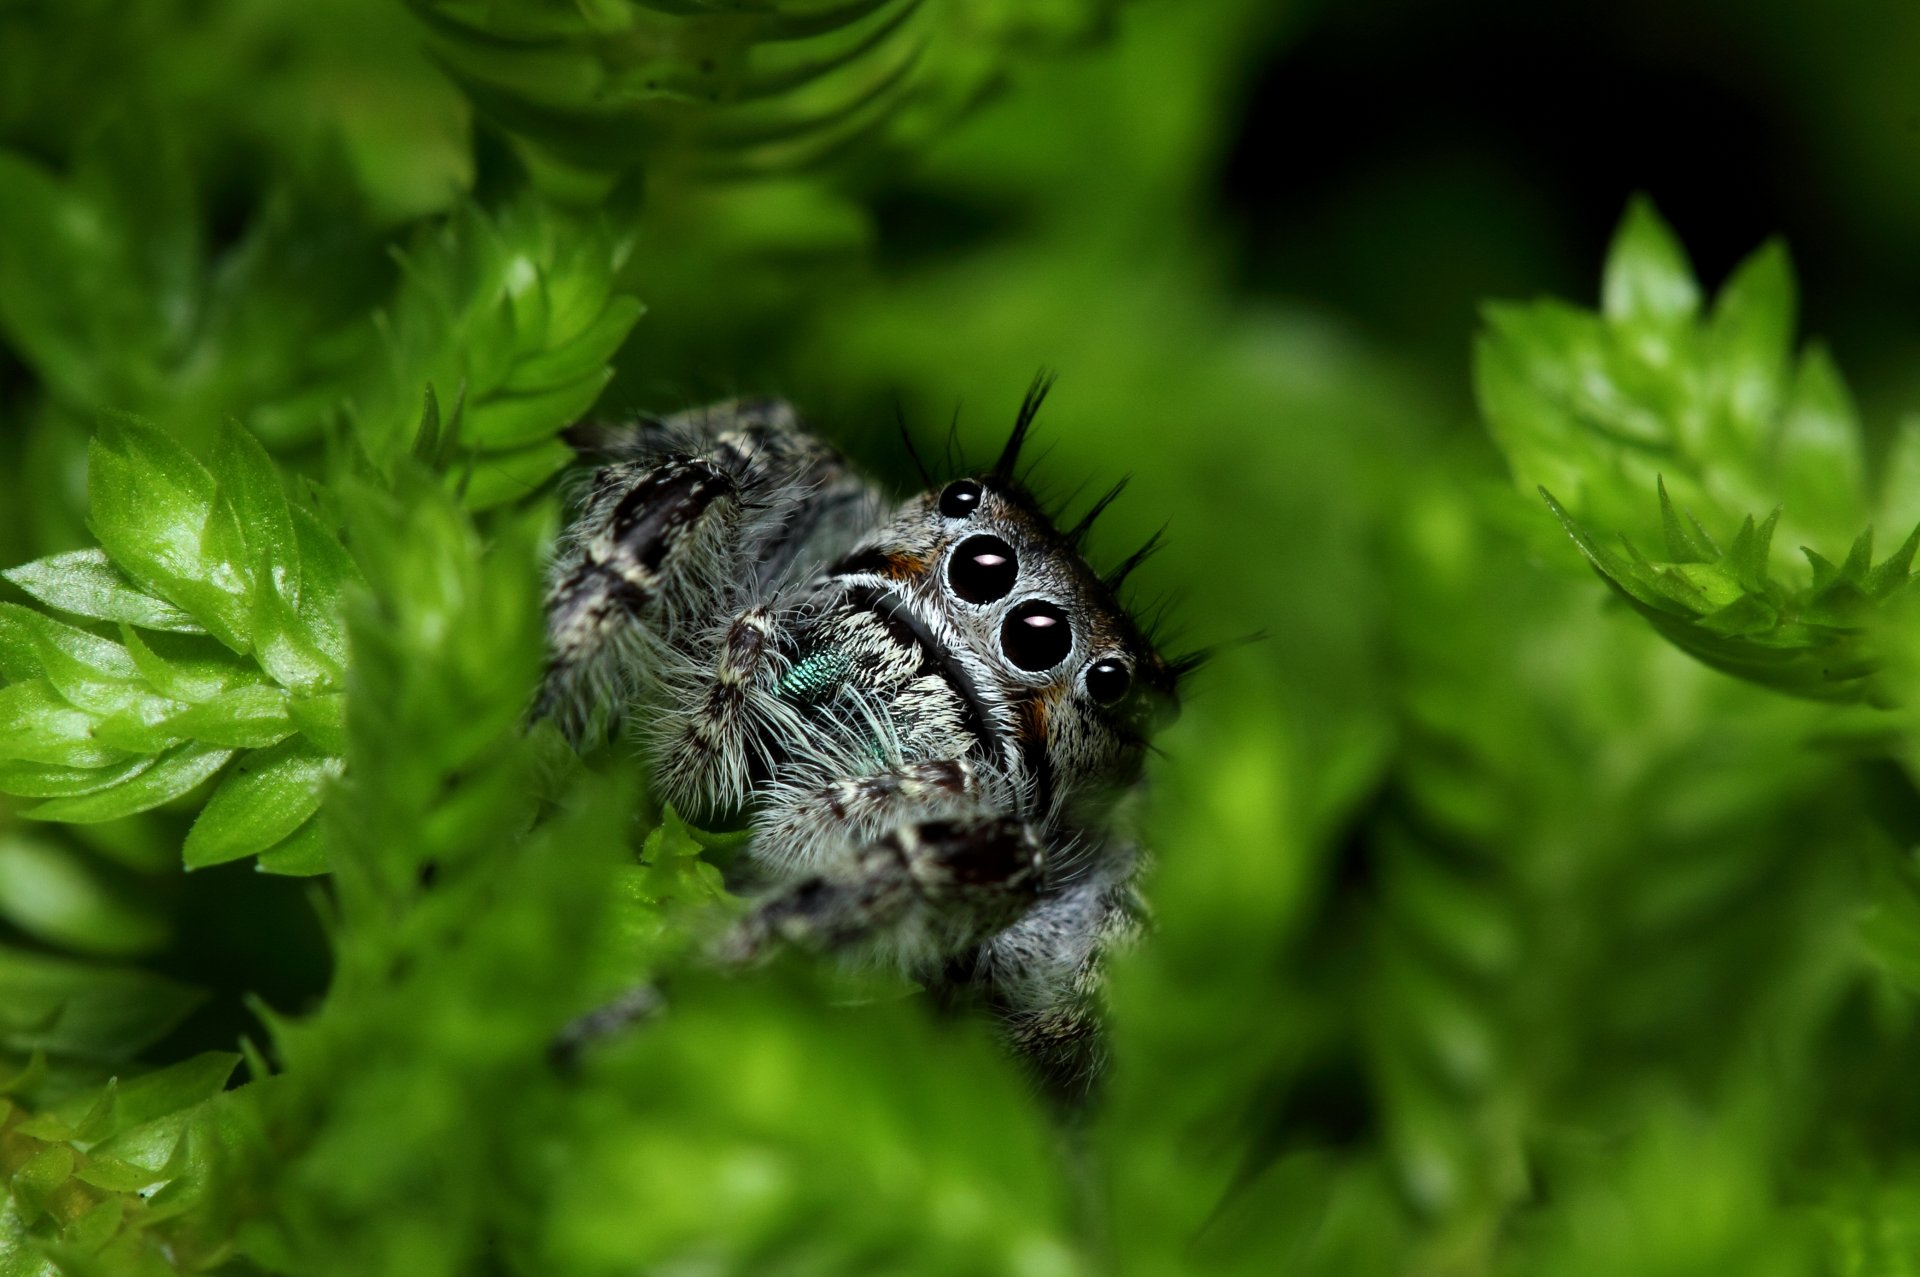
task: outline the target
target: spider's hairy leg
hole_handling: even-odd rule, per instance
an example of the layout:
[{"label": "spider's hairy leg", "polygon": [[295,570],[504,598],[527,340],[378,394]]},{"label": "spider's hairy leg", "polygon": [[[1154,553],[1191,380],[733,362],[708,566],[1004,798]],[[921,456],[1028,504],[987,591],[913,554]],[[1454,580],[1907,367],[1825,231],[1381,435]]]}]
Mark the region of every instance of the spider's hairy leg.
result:
[{"label": "spider's hairy leg", "polygon": [[549,1063],[562,1073],[571,1073],[578,1067],[583,1050],[594,1043],[654,1019],[666,1010],[666,1000],[659,987],[651,982],[632,987],[617,999],[571,1021],[549,1042],[548,1053]]},{"label": "spider's hairy leg", "polygon": [[950,966],[948,973],[974,988],[999,1020],[1006,1040],[1027,1062],[1050,1095],[1067,1102],[1082,1100],[1104,1067],[1101,996],[1107,958],[1136,940],[1144,928],[1143,907],[1125,877],[1097,872],[1084,881],[1048,898],[980,948],[971,971]]},{"label": "spider's hairy leg", "polygon": [[704,664],[710,624],[771,587],[782,575],[840,552],[875,506],[875,495],[834,450],[803,432],[790,405],[776,399],[724,403],[672,417],[613,428],[580,428],[575,440],[610,459],[596,473],[553,567],[547,605],[550,663],[535,716],[553,715],[577,742],[598,708],[618,713],[676,652]]},{"label": "spider's hairy leg", "polygon": [[783,785],[772,797],[755,823],[755,858],[778,872],[793,873],[818,870],[826,858],[850,843],[858,845],[878,839],[886,830],[911,819],[928,820],[979,811],[983,787],[978,770],[966,759],[934,759],[908,763],[871,774]]},{"label": "spider's hairy leg", "polygon": [[667,710],[654,721],[653,746],[660,788],[681,810],[705,814],[730,811],[745,803],[753,788],[772,772],[781,741],[795,734],[794,711],[779,698],[776,685],[787,660],[780,650],[779,612],[773,606],[751,606],[729,620],[704,669],[691,665],[673,685]]},{"label": "spider's hairy leg", "polygon": [[739,486],[734,477],[710,459],[675,454],[653,463],[621,463],[598,471],[585,511],[572,532],[572,543],[556,563],[547,601],[549,669],[535,714],[554,714],[576,739],[584,729],[588,706],[580,702],[608,681],[606,666],[624,639],[651,637],[671,644],[682,621],[678,613],[708,587],[702,579],[722,567],[742,513]]},{"label": "spider's hairy leg", "polygon": [[1029,826],[1008,816],[976,816],[902,824],[862,846],[836,871],[804,877],[763,901],[725,936],[717,954],[725,963],[750,963],[781,943],[826,952],[873,950],[908,967],[920,967],[978,943],[1009,925],[1034,905],[1044,877],[1044,849]]}]

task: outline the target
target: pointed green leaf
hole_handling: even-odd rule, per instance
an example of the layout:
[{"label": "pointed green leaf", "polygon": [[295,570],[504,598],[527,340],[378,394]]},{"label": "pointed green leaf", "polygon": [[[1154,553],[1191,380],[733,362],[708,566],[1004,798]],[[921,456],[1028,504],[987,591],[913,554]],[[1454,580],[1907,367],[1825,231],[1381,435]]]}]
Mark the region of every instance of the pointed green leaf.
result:
[{"label": "pointed green leaf", "polygon": [[264,682],[253,664],[206,640],[164,641],[158,637],[143,638],[129,626],[121,626],[121,642],[140,673],[154,689],[167,698],[191,704],[208,700],[237,685]]},{"label": "pointed green leaf", "polygon": [[37,1051],[99,1059],[127,1058],[160,1039],[200,1002],[203,995],[178,982],[134,968],[79,961],[0,946],[0,1047],[17,1052]]},{"label": "pointed green leaf", "polygon": [[1747,517],[1728,554],[1729,564],[1745,588],[1756,593],[1764,591],[1768,586],[1771,542],[1779,521],[1780,510],[1776,509],[1757,527],[1751,515]]},{"label": "pointed green leaf", "polygon": [[1767,447],[1773,421],[1787,390],[1796,320],[1796,285],[1785,245],[1772,240],[1741,263],[1715,300],[1708,328],[1708,366],[1717,381],[1716,389],[1725,406],[1726,423],[1740,446],[1754,453]]},{"label": "pointed green leaf", "polygon": [[69,704],[94,716],[159,713],[167,702],[148,687],[127,650],[119,644],[12,605],[0,604],[0,610],[13,609],[6,619],[10,626],[33,633],[38,661],[45,678]]},{"label": "pointed green leaf", "polygon": [[63,767],[46,764],[11,761],[0,762],[0,792],[28,798],[68,797],[91,793],[125,782],[154,764],[154,756],[128,758],[121,763],[95,767]]},{"label": "pointed green leaf", "polygon": [[1812,570],[1812,579],[1811,592],[1817,593],[1827,588],[1840,577],[1840,572],[1829,560],[1810,548],[1802,546],[1801,553],[1807,560]]},{"label": "pointed green leaf", "polygon": [[1742,595],[1737,581],[1725,570],[1713,563],[1680,563],[1663,568],[1656,576],[1656,587],[1664,597],[1697,615],[1716,611],[1727,606]]},{"label": "pointed green leaf", "polygon": [[24,620],[20,615],[25,609],[12,610],[10,605],[0,604],[0,682],[21,682],[44,677],[45,671],[38,654],[37,627]]},{"label": "pointed green leaf", "polygon": [[431,467],[441,465],[443,436],[437,393],[430,383],[425,389],[424,402],[419,428],[413,445],[412,454],[415,459]]},{"label": "pointed green leaf", "polygon": [[1637,574],[1615,556],[1597,544],[1579,523],[1562,507],[1553,494],[1543,487],[1540,494],[1564,529],[1595,570],[1624,589],[1637,580]]},{"label": "pointed green leaf", "polygon": [[292,834],[318,809],[325,784],[340,771],[340,762],[297,737],[271,749],[248,755],[237,765],[211,797],[187,836],[184,848],[185,863],[189,869],[222,863],[258,853]]},{"label": "pointed green leaf", "polygon": [[167,1067],[121,1080],[117,1085],[113,1126],[99,1138],[109,1138],[188,1108],[221,1093],[241,1058],[236,1052],[207,1051]]},{"label": "pointed green leaf", "polygon": [[51,1144],[32,1155],[14,1172],[10,1182],[10,1192],[32,1219],[45,1211],[53,1194],[71,1178],[77,1159],[76,1151],[64,1144]]},{"label": "pointed green leaf", "polygon": [[1629,204],[1625,218],[1609,250],[1603,282],[1602,307],[1607,318],[1616,322],[1645,322],[1666,325],[1690,319],[1698,312],[1701,299],[1691,266],[1678,240],[1645,196],[1636,196]]},{"label": "pointed green leaf", "polygon": [[225,421],[210,467],[221,498],[230,510],[243,535],[257,590],[274,589],[285,599],[297,599],[300,587],[300,557],[288,503],[281,486],[277,468],[255,437],[237,422]]},{"label": "pointed green leaf", "polygon": [[472,445],[490,452],[505,451],[552,440],[559,431],[585,415],[612,376],[611,368],[598,367],[586,377],[550,389],[516,394],[497,394],[468,408],[464,438]]},{"label": "pointed green leaf", "polygon": [[95,1158],[110,1158],[143,1171],[177,1179],[187,1169],[180,1154],[191,1125],[206,1114],[208,1103],[221,1094],[241,1056],[230,1052],[207,1052],[164,1069],[134,1077],[120,1084],[114,1130],[90,1151]]},{"label": "pointed green leaf", "polygon": [[305,877],[323,874],[330,870],[325,834],[320,819],[309,820],[286,838],[258,854],[257,868],[262,872],[280,875]]},{"label": "pointed green leaf", "polygon": [[1799,607],[1801,621],[1811,625],[1852,628],[1863,625],[1872,609],[1872,601],[1858,585],[1844,577],[1835,579],[1816,591]]},{"label": "pointed green leaf", "polygon": [[261,590],[255,593],[251,627],[256,646],[255,654],[262,668],[282,687],[305,694],[316,694],[338,687],[344,675],[343,666],[320,647],[307,623],[275,590]]},{"label": "pointed green leaf", "polygon": [[161,1172],[147,1169],[109,1157],[92,1156],[74,1176],[82,1182],[112,1194],[133,1193],[162,1182],[166,1179]]},{"label": "pointed green leaf", "polygon": [[574,460],[573,450],[559,440],[550,440],[513,451],[482,454],[472,460],[470,476],[465,492],[465,503],[472,509],[489,509],[508,502],[522,500],[537,493],[544,484]]},{"label": "pointed green leaf", "polygon": [[1872,563],[1873,530],[1870,526],[1858,535],[1851,546],[1847,557],[1841,567],[1841,575],[1847,580],[1857,585],[1864,585]]},{"label": "pointed green leaf", "polygon": [[296,730],[289,711],[291,696],[282,688],[256,683],[236,686],[207,701],[185,708],[168,719],[167,727],[183,737],[233,748],[262,748],[278,743]]},{"label": "pointed green leaf", "polygon": [[1776,440],[1772,473],[1780,501],[1792,519],[1821,535],[1834,538],[1851,535],[1867,518],[1860,424],[1848,390],[1829,357],[1816,347],[1803,358]]},{"label": "pointed green leaf", "polygon": [[63,658],[94,680],[132,681],[140,678],[139,671],[122,645],[14,604],[0,602],[0,636],[24,634],[30,637],[39,650],[35,663],[43,674],[47,672],[46,656],[50,654]]},{"label": "pointed green leaf", "polygon": [[136,897],[117,885],[83,854],[73,849],[16,834],[0,833],[0,916],[29,934],[70,949],[105,956],[131,955],[149,951],[164,943],[169,932],[155,900]]},{"label": "pointed green leaf", "polygon": [[165,753],[151,767],[118,786],[77,797],[52,799],[20,813],[28,819],[85,823],[105,821],[151,809],[183,795],[213,775],[232,755],[232,750],[189,741]]},{"label": "pointed green leaf", "polygon": [[131,420],[108,418],[89,448],[89,526],[117,567],[182,608],[236,652],[248,650],[246,599],[251,581],[243,541],[230,511],[218,500],[214,477],[177,443],[158,430]]},{"label": "pointed green leaf", "polygon": [[1664,535],[1670,560],[1679,563],[1711,563],[1719,557],[1717,550],[1690,516],[1684,523],[1674,508],[1663,478],[1656,483]]},{"label": "pointed green leaf", "polygon": [[179,703],[155,698],[129,706],[124,712],[111,713],[94,721],[93,736],[103,745],[136,754],[157,756],[184,742],[188,737],[171,726],[173,715],[187,708]]},{"label": "pointed green leaf", "polygon": [[560,347],[520,360],[501,389],[516,394],[553,390],[564,386],[582,384],[600,375],[646,308],[635,297],[614,297],[587,329]]},{"label": "pointed green leaf", "polygon": [[31,596],[50,607],[86,618],[122,622],[147,629],[201,634],[205,629],[185,612],[163,598],[138,590],[109,560],[105,551],[95,548],[51,556],[0,573]]},{"label": "pointed green leaf", "polygon": [[304,628],[303,638],[336,668],[344,668],[347,658],[345,599],[348,586],[361,580],[360,572],[336,535],[307,509],[295,505],[292,516],[303,572],[297,614]]},{"label": "pointed green leaf", "polygon": [[1865,591],[1876,600],[1884,600],[1907,584],[1916,552],[1920,550],[1920,525],[1916,525],[1899,548],[1866,576]]},{"label": "pointed green leaf", "polygon": [[98,720],[94,736],[106,745],[143,753],[158,753],[186,740],[236,749],[268,747],[284,739],[296,730],[288,711],[289,697],[283,688],[258,682],[234,686],[211,700],[192,705],[162,700]]},{"label": "pointed green leaf", "polygon": [[121,763],[128,760],[126,752],[101,745],[94,737],[94,718],[68,704],[46,679],[36,679],[0,687],[0,760],[15,760],[71,768],[93,768]]},{"label": "pointed green leaf", "polygon": [[1780,620],[1779,613],[1762,598],[1747,594],[1736,597],[1717,611],[1708,613],[1700,618],[1699,624],[1709,632],[1725,637],[1735,637],[1764,634],[1776,628]]},{"label": "pointed green leaf", "polygon": [[345,696],[337,693],[310,697],[295,697],[289,703],[288,710],[293,723],[322,752],[343,756],[346,749]]},{"label": "pointed green leaf", "polygon": [[1920,415],[1911,415],[1900,422],[1885,462],[1881,467],[1877,524],[1891,528],[1912,527],[1920,523]]}]

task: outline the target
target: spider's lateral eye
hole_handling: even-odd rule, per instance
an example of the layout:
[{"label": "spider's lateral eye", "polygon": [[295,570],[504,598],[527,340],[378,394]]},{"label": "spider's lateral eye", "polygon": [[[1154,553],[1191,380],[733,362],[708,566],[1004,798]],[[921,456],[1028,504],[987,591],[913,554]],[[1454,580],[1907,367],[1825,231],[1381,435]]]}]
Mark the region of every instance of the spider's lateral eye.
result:
[{"label": "spider's lateral eye", "polygon": [[1103,658],[1088,668],[1085,677],[1085,684],[1089,694],[1095,702],[1103,706],[1112,705],[1125,696],[1131,685],[1132,673],[1126,661],[1115,658]]},{"label": "spider's lateral eye", "polygon": [[1044,671],[1058,665],[1070,653],[1073,643],[1072,629],[1062,608],[1043,600],[1031,600],[1013,608],[1003,623],[1001,633],[1002,648],[1008,659],[1019,668],[1034,672]]},{"label": "spider's lateral eye", "polygon": [[955,593],[966,602],[984,604],[1004,598],[1013,588],[1018,576],[1018,561],[1014,550],[1000,538],[989,535],[975,535],[961,542],[955,549],[948,563],[948,580]]},{"label": "spider's lateral eye", "polygon": [[972,479],[962,479],[949,484],[941,493],[938,502],[939,513],[949,518],[960,519],[969,518],[979,506],[983,492],[982,484]]}]

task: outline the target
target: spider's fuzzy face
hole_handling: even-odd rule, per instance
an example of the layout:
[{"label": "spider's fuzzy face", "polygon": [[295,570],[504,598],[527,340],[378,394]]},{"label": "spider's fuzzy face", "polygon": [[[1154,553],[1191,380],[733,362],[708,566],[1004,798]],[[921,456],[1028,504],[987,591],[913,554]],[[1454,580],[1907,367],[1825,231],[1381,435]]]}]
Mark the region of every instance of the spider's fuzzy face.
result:
[{"label": "spider's fuzzy face", "polygon": [[959,698],[974,700],[995,737],[990,751],[1023,776],[1042,811],[1077,794],[1131,782],[1139,770],[1149,733],[1177,713],[1177,665],[1164,659],[1116,596],[1120,581],[1142,555],[1103,579],[1082,556],[1079,543],[1090,520],[1070,532],[1062,532],[1020,484],[994,471],[955,480],[910,500],[830,571],[844,579],[860,579],[890,594],[924,645],[935,649]]}]

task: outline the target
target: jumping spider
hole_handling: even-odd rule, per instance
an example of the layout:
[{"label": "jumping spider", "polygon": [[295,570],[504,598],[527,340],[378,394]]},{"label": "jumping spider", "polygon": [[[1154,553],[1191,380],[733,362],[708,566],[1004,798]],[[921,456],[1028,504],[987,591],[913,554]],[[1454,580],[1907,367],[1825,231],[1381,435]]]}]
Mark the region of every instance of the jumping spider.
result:
[{"label": "jumping spider", "polygon": [[700,817],[751,815],[747,862],[773,885],[720,946],[725,959],[747,962],[777,943],[860,954],[895,965],[939,992],[979,996],[1049,1084],[1074,1094],[1098,1069],[1096,1002],[1103,952],[1138,929],[1140,848],[1113,827],[1115,800],[1139,779],[1149,731],[1176,711],[1176,682],[1196,660],[1164,660],[1115,595],[1152,543],[1102,578],[1081,555],[1082,540],[1114,488],[1072,529],[1061,532],[1015,476],[1015,462],[1048,385],[1036,380],[997,464],[892,506],[779,400],[733,401],[621,429],[598,441],[609,463],[597,471],[552,571],[548,608],[551,669],[539,705],[578,741],[632,711],[659,790],[682,810]]}]

